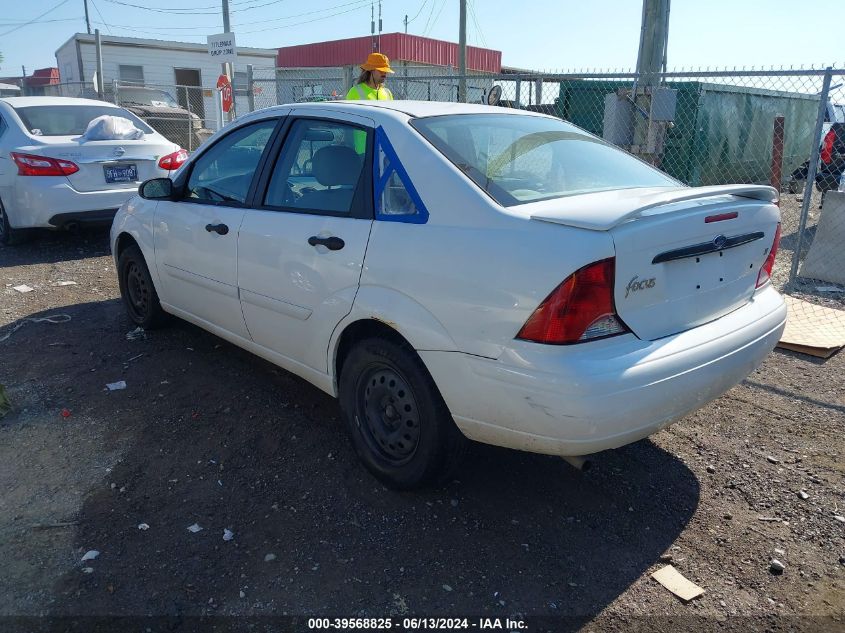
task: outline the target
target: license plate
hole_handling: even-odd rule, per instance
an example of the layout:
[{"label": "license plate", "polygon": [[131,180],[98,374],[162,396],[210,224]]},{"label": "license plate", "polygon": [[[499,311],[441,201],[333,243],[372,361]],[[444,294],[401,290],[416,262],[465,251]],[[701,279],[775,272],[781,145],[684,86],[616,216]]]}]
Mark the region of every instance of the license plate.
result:
[{"label": "license plate", "polygon": [[135,182],[138,178],[137,166],[134,164],[125,164],[121,165],[104,166],[104,172],[106,184],[107,183]]}]

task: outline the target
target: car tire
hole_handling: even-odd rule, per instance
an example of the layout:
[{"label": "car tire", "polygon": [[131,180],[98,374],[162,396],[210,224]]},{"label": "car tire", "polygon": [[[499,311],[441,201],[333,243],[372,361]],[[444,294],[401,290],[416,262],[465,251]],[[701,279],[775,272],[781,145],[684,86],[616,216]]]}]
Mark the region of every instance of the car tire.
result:
[{"label": "car tire", "polygon": [[167,320],[168,316],[162,308],[148,268],[140,248],[136,245],[130,245],[120,255],[118,261],[118,276],[120,292],[129,316],[133,323],[145,329],[154,329],[163,325]]},{"label": "car tire", "polygon": [[16,229],[11,227],[8,217],[1,201],[0,204],[0,244],[8,246],[21,244],[32,238],[32,232],[30,229]]},{"label": "car tire", "polygon": [[408,345],[381,338],[368,338],[355,345],[342,366],[339,388],[340,403],[356,453],[369,471],[390,488],[413,489],[442,483],[453,473],[465,451],[468,441],[457,428],[431,376],[414,350]]}]

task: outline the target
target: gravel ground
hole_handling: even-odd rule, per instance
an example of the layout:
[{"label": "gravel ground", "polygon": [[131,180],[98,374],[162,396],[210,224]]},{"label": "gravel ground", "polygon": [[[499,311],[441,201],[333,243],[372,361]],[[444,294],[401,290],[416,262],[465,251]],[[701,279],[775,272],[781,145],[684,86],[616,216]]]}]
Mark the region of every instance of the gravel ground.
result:
[{"label": "gravel ground", "polygon": [[[132,329],[120,303],[105,232],[44,236],[32,244],[0,251],[0,337],[21,325],[0,347],[0,379],[15,407],[0,423],[0,616],[274,616],[470,616],[528,618],[529,630],[711,630],[718,621],[721,630],[842,630],[845,613],[845,523],[835,517],[845,514],[845,354],[824,361],[777,349],[741,386],[648,440],[596,456],[594,468],[582,474],[558,459],[474,444],[456,479],[440,490],[401,494],[384,489],[359,466],[340,423],[337,403],[305,382],[182,321],[133,341],[124,336]],[[649,577],[669,560],[682,574],[705,589],[704,595],[685,604]],[[5,620],[0,629],[34,630],[46,620]],[[24,319],[64,313],[72,320],[55,324]],[[781,575],[769,571],[772,557],[784,563]],[[127,389],[107,392],[106,384],[122,380]],[[785,264],[782,250],[776,282],[782,283]],[[80,562],[89,549],[101,552],[95,560]],[[24,295],[11,288],[21,283],[35,289]],[[785,208],[784,236],[794,232]]]}]

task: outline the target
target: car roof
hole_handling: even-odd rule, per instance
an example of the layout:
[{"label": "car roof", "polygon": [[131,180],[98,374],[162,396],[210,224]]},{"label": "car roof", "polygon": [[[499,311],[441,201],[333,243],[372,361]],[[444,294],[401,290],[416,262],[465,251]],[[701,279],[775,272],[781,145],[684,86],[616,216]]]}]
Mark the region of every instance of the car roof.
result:
[{"label": "car roof", "polygon": [[118,108],[114,104],[104,101],[90,99],[52,96],[32,96],[28,97],[6,97],[0,98],[0,100],[15,108],[35,106],[58,105],[87,105],[108,106]]},{"label": "car roof", "polygon": [[307,109],[311,108],[324,110],[329,107],[341,108],[347,111],[357,110],[360,114],[371,114],[375,109],[404,114],[410,117],[421,117],[466,114],[503,114],[533,116],[552,118],[547,115],[518,109],[478,104],[428,101],[394,100],[386,101],[364,100],[359,101],[349,100],[330,101],[290,104],[284,107],[291,107]]}]

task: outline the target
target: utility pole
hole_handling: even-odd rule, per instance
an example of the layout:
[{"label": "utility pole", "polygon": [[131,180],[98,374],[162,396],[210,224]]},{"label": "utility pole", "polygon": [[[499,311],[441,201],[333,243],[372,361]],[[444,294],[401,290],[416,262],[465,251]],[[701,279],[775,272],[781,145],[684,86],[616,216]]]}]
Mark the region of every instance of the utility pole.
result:
[{"label": "utility pole", "polygon": [[467,70],[466,63],[466,47],[467,49],[466,35],[467,0],[460,0],[459,29],[459,49],[458,53],[459,61],[459,80],[458,101],[462,103],[466,102],[467,97],[466,82],[466,74]]},{"label": "utility pole", "polygon": [[87,32],[87,34],[91,34],[91,30],[89,17],[88,4],[88,0],[83,0],[84,4],[85,17]]},{"label": "utility pole", "polygon": [[100,31],[99,29],[95,29],[96,68],[97,78],[97,86],[96,86],[98,97],[102,101],[104,97],[104,87],[103,64],[102,49]]},{"label": "utility pole", "polygon": [[405,34],[409,33],[408,32],[408,16],[406,13],[404,19],[405,30]]},{"label": "utility pole", "polygon": [[382,31],[382,0],[379,0],[378,6],[379,8],[378,32],[377,47],[378,51],[380,51],[380,38]]},{"label": "utility pole", "polygon": [[372,52],[377,52],[378,49],[376,41],[375,30],[375,13],[374,2],[371,0],[371,44]]},{"label": "utility pole", "polygon": [[669,91],[659,90],[661,82],[661,71],[665,70],[667,55],[670,0],[643,0],[641,31],[637,62],[637,83],[631,98],[634,104],[633,146],[631,151],[651,164],[658,165],[662,154],[667,124],[663,112],[659,117],[655,117],[656,107],[655,99],[658,92],[662,95]]},{"label": "utility pole", "polygon": [[26,96],[26,72],[25,65],[21,65],[22,71],[22,75],[20,84],[21,90],[21,96]]}]

